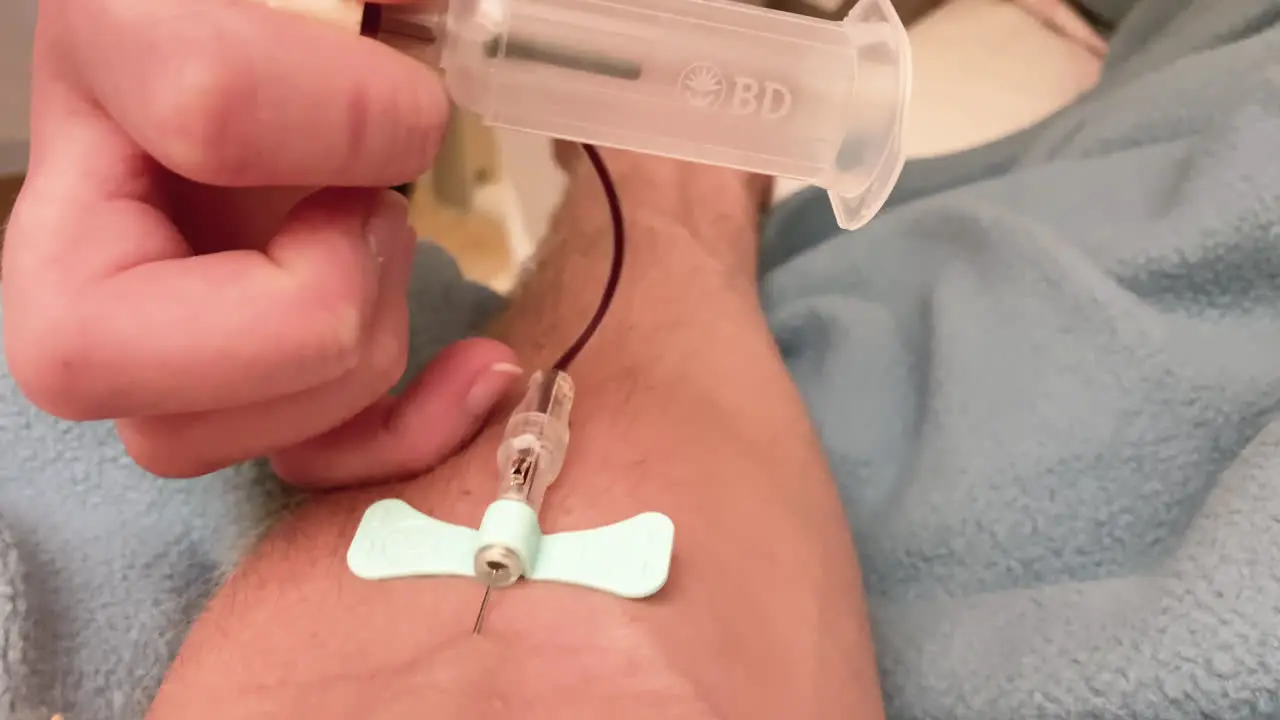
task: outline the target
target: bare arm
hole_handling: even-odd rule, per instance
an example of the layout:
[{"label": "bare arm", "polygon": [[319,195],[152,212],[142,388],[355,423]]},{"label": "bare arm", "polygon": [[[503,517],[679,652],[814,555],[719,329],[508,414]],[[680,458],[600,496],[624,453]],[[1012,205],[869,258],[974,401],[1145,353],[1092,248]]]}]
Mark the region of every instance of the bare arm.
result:
[{"label": "bare arm", "polygon": [[[742,174],[609,153],[628,219],[628,257],[618,297],[599,332],[570,370],[577,384],[573,440],[563,476],[547,496],[542,523],[548,532],[598,526],[650,509],[665,511],[676,524],[676,554],[669,583],[657,597],[640,603],[552,584],[525,584],[496,593],[481,637],[469,635],[481,590],[475,582],[444,579],[369,584],[348,575],[342,559],[363,507],[375,497],[395,494],[445,520],[475,525],[494,491],[498,422],[452,462],[423,477],[394,487],[322,496],[274,531],[230,580],[195,626],[152,711],[152,720],[397,718],[428,711],[438,718],[697,718],[873,718],[883,716],[855,555],[829,470],[758,307],[754,260],[758,187]],[[537,266],[496,331],[531,368],[547,365],[573,338],[594,307],[609,262],[608,217],[599,186],[586,165],[576,168],[567,198]]]}]

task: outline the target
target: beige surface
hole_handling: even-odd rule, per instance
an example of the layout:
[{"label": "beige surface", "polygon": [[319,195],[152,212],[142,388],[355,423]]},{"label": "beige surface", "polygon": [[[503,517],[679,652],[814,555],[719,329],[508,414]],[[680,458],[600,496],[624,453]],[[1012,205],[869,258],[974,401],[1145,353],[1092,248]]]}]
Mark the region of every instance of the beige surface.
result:
[{"label": "beige surface", "polygon": [[1096,83],[1102,60],[1079,43],[1058,34],[1037,17],[1010,0],[952,0],[910,28],[915,74],[904,144],[910,157],[931,156],[966,149],[1004,136],[1024,128],[1058,110]]},{"label": "beige surface", "polygon": [[270,6],[283,10],[305,14],[358,32],[361,24],[364,4],[363,0],[258,0]]},{"label": "beige surface", "polygon": [[507,241],[505,228],[501,219],[484,212],[460,212],[437,201],[431,193],[420,187],[412,205],[411,220],[420,237],[431,239],[449,251],[457,260],[463,274],[470,279],[500,289],[505,289],[504,283],[511,271],[513,260]]},{"label": "beige surface", "polygon": [[504,185],[496,137],[492,130],[483,126],[473,115],[455,111],[442,155],[447,162],[437,162],[431,173],[416,184],[411,201],[411,220],[420,237],[431,239],[453,253],[465,277],[504,290],[513,271],[514,262],[507,235],[508,219],[501,210],[495,212],[491,204],[484,202],[488,191]]},{"label": "beige surface", "polygon": [[430,188],[436,200],[458,212],[469,212],[475,204],[475,193],[483,186],[500,181],[499,152],[494,132],[483,124],[477,116],[455,106],[439,150],[434,159],[430,175]]}]

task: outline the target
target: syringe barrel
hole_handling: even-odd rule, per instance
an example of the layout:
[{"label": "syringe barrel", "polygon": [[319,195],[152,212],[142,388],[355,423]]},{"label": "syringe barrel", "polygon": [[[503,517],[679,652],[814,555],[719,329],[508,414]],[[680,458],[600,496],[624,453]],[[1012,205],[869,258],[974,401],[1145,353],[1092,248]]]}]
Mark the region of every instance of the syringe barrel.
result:
[{"label": "syringe barrel", "polygon": [[441,63],[453,99],[492,124],[568,139],[809,181],[828,189],[843,227],[860,227],[882,206],[902,167],[901,135],[911,75],[909,42],[890,0],[861,0],[843,22],[825,21],[718,0],[450,0]]},{"label": "syringe barrel", "polygon": [[569,418],[574,396],[574,386],[568,375],[559,370],[536,372],[531,378],[526,394],[508,421],[498,452],[499,485],[498,499],[519,500],[531,506],[535,513],[539,511],[547,490],[558,477],[563,465],[570,436]]}]

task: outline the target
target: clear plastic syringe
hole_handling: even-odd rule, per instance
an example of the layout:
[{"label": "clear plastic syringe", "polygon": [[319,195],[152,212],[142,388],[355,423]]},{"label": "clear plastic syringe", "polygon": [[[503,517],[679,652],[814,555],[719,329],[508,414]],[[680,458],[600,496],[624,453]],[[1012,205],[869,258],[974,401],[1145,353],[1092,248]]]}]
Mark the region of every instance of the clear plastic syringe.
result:
[{"label": "clear plastic syringe", "polygon": [[842,22],[826,21],[719,0],[452,0],[437,2],[366,7],[363,31],[442,69],[452,99],[490,124],[571,140],[802,180],[827,189],[838,223],[849,230],[859,228],[880,210],[896,182],[903,164],[902,135],[912,73],[908,38],[890,0],[861,0]]},{"label": "clear plastic syringe", "polygon": [[574,396],[574,384],[566,373],[554,369],[536,373],[532,376],[526,393],[507,423],[498,452],[499,484],[497,498],[487,509],[479,527],[475,564],[475,576],[487,586],[472,633],[480,632],[490,592],[495,588],[507,587],[532,570],[531,564],[536,557],[542,536],[537,517],[547,490],[558,477],[563,466],[570,436],[569,418]]}]

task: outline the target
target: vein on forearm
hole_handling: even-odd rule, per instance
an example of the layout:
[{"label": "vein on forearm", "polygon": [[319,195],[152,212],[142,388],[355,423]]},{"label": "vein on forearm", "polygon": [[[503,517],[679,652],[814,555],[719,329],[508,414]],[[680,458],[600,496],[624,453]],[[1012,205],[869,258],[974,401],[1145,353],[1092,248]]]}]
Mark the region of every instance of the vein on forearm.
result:
[{"label": "vein on forearm", "polygon": [[[645,185],[633,182],[620,191],[626,234],[625,259],[619,289],[598,333],[575,368],[595,364],[596,346],[609,345],[630,353],[609,352],[610,360],[626,362],[626,356],[659,346],[667,353],[680,346],[677,338],[693,326],[706,326],[698,316],[713,312],[725,301],[753,311],[757,293],[753,273],[741,270],[753,265],[756,246],[754,208],[741,206],[731,194],[725,198],[708,197],[700,208],[663,206],[648,195]],[[605,199],[594,178],[578,178],[571,187],[533,261],[526,269],[508,311],[494,324],[493,334],[513,346],[529,368],[545,365],[571,343],[593,313],[607,279],[613,248],[612,231]],[[715,215],[725,219],[721,224],[707,221]]]}]

